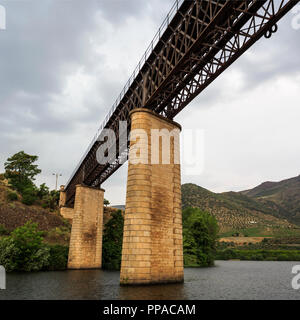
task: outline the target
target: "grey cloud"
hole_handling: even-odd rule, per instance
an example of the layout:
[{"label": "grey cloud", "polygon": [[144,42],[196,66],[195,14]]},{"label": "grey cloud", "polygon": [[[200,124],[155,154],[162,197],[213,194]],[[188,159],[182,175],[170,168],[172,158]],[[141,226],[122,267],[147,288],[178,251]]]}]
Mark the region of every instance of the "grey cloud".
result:
[{"label": "grey cloud", "polygon": [[[255,44],[250,50],[253,53],[255,53],[255,59],[250,59],[249,55],[244,55],[236,62],[236,66],[244,75],[244,89],[247,88],[249,90],[255,87],[274,80],[279,76],[288,75],[292,75],[300,72],[300,61],[299,57],[300,47],[300,42],[296,40],[299,38],[299,31],[292,28],[291,22],[293,18],[293,14],[289,12],[278,24],[278,31],[269,39],[263,38]],[[267,61],[262,57],[266,57],[266,52],[269,59]]]}]

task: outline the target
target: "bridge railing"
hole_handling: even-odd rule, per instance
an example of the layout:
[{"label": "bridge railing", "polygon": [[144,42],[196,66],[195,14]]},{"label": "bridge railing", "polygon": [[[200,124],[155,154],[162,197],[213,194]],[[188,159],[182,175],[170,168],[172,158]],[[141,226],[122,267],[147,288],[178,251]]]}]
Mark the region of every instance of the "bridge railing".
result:
[{"label": "bridge railing", "polygon": [[184,1],[185,0],[175,0],[174,4],[168,13],[166,17],[160,26],[157,32],[139,62],[114,103],[102,122],[95,135],[88,147],[72,174],[66,185],[66,187],[68,186],[74,176],[92,147],[98,139],[102,131],[106,126],[110,118],[114,112],[128,90],[140,72],[143,66],[149,57],[155,47],[161,38],[161,37],[169,25],[171,21],[177,12],[179,8]]}]

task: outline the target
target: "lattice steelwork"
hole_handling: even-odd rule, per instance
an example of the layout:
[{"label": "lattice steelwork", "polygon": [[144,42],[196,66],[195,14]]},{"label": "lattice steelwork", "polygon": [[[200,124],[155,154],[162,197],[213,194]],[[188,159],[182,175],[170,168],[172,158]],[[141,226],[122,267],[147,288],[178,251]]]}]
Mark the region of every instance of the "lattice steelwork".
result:
[{"label": "lattice steelwork", "polygon": [[[81,161],[71,177],[66,187],[67,195],[67,205],[73,205],[76,185],[82,183],[89,186],[97,187],[103,182],[126,161],[127,156],[128,142],[120,148],[122,152],[116,158],[112,164],[100,165],[96,159],[96,152],[101,143],[97,139],[103,128],[113,128],[118,138],[119,132],[119,121],[128,121],[127,130],[129,134],[130,126],[129,112],[134,108],[146,107],[168,118],[172,119],[190,102],[239,57],[258,40],[263,36],[270,37],[277,29],[276,23],[300,1],[297,0],[177,0],[164,22],[164,32],[161,27],[156,36],[157,40],[151,43],[133,75],[129,80]],[[120,143],[117,139],[117,151]]]}]

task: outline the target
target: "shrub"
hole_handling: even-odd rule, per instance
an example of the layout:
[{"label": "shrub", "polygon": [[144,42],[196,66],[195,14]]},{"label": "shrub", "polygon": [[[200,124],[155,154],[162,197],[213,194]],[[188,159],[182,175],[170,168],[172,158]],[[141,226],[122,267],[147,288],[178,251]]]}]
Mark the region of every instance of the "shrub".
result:
[{"label": "shrub", "polygon": [[18,200],[18,196],[16,192],[8,192],[7,195],[7,200],[11,202],[13,201],[17,201]]},{"label": "shrub", "polygon": [[24,226],[17,228],[12,232],[10,236],[0,240],[0,248],[1,253],[0,258],[0,265],[2,265],[9,271],[37,271],[43,268],[48,265],[49,255],[50,257],[49,250],[43,243],[42,232],[37,230],[37,224],[29,222],[24,225]]},{"label": "shrub", "polygon": [[52,210],[54,210],[58,207],[59,199],[59,192],[54,190],[53,189],[50,193],[42,198],[42,207],[44,208],[48,208]]},{"label": "shrub", "polygon": [[64,270],[67,268],[68,256],[68,252],[69,248],[67,246],[57,245],[48,245],[50,255],[49,258],[48,264],[46,268],[46,269],[51,271],[56,270]]},{"label": "shrub", "polygon": [[50,230],[46,233],[47,235],[47,239],[53,240],[56,241],[61,239],[65,241],[69,241],[70,239],[70,233],[71,229],[66,226],[59,226],[61,227],[56,227]]},{"label": "shrub", "polygon": [[238,254],[232,249],[224,249],[226,250],[219,251],[217,252],[216,259],[221,260],[225,260],[234,259],[238,257]]},{"label": "shrub", "polygon": [[0,236],[2,236],[9,235],[9,231],[6,229],[4,225],[0,225]]},{"label": "shrub", "polygon": [[14,241],[11,237],[7,237],[0,240],[0,265],[4,266],[7,272],[11,272],[12,271],[17,270],[17,258],[20,253],[20,249],[18,248],[17,247]]},{"label": "shrub", "polygon": [[18,249],[20,249],[20,253],[17,258],[17,266],[18,270],[25,271],[36,271],[42,269],[47,263],[49,256],[49,249],[44,246],[42,236],[43,232],[37,230],[37,224],[28,222],[23,226],[15,229],[11,234],[11,236],[15,243]]},{"label": "shrub", "polygon": [[217,240],[218,226],[215,217],[214,217],[208,213],[204,212],[197,208],[188,208],[183,211],[183,233],[184,255],[195,255],[197,259],[197,265],[205,267],[214,265],[215,252]]},{"label": "shrub", "polygon": [[37,199],[36,190],[33,188],[27,188],[23,191],[22,195],[23,199],[22,198],[22,203],[24,203],[26,205],[30,205],[34,204],[34,203]]},{"label": "shrub", "polygon": [[280,254],[279,256],[278,254],[277,260],[280,261],[289,261],[290,260],[288,255],[286,254]]},{"label": "shrub", "polygon": [[277,260],[276,257],[272,256],[268,256],[268,258],[267,256],[265,260],[268,261],[276,261]]},{"label": "shrub", "polygon": [[43,243],[42,232],[37,230],[37,224],[29,222],[25,224],[25,225],[14,230],[11,235],[0,240],[0,265],[4,266],[8,272],[15,271],[23,271],[56,270],[65,270],[67,266],[68,256],[68,247],[60,245],[50,245]]},{"label": "shrub", "polygon": [[121,265],[122,239],[123,241],[123,230],[124,220],[120,209],[116,212],[112,213],[111,218],[106,224],[103,235],[103,245],[102,260],[102,264],[104,269],[115,270],[119,270]]},{"label": "shrub", "polygon": [[264,259],[263,255],[258,253],[259,254],[256,254],[252,255],[250,260],[259,261],[263,261]]}]

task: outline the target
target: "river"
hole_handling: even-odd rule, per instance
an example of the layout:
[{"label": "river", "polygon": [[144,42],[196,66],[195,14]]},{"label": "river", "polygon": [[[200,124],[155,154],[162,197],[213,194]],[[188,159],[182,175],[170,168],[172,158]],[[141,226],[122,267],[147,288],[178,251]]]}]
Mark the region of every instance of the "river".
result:
[{"label": "river", "polygon": [[135,300],[142,299],[194,299],[198,300],[207,299],[283,299],[296,300],[300,299],[300,290],[294,290],[291,285],[291,281],[294,275],[291,273],[292,267],[300,262],[278,262],[256,261],[216,261],[216,266],[211,268],[185,268],[185,282],[181,284],[155,285],[149,286],[125,287],[119,285],[119,272],[114,272],[99,270],[74,270],[57,272],[16,273],[7,275],[7,290],[0,290],[0,300],[9,299],[55,299],[121,299],[131,299]]}]

